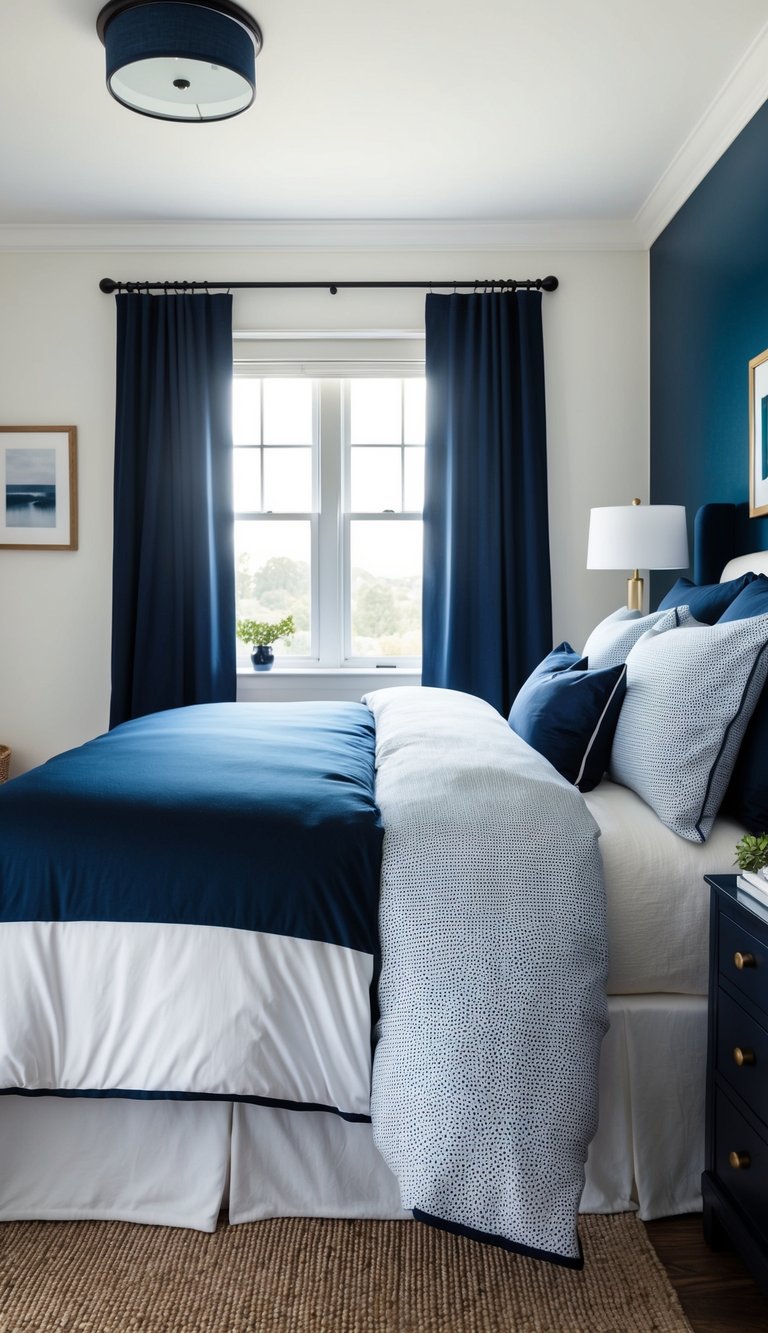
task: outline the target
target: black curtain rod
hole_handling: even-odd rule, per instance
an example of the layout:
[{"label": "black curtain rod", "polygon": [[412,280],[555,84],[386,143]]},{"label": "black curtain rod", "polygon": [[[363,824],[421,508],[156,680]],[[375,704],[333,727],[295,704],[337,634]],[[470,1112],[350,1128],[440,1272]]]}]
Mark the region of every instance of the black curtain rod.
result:
[{"label": "black curtain rod", "polygon": [[217,289],[229,290],[242,289],[328,289],[332,296],[342,289],[437,288],[486,290],[541,290],[547,292],[555,291],[559,285],[557,277],[551,275],[543,278],[521,280],[511,279],[492,279],[469,281],[430,282],[426,281],[374,281],[370,282],[346,281],[335,283],[313,281],[309,282],[279,282],[257,281],[253,282],[165,281],[120,282],[105,277],[98,284],[103,293],[135,293],[157,291],[178,293]]}]

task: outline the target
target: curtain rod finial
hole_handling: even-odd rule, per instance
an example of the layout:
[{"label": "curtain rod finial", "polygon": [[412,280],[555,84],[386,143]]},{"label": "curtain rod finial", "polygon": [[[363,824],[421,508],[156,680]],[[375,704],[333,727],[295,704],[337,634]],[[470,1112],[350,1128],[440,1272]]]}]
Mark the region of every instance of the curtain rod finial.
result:
[{"label": "curtain rod finial", "polygon": [[99,283],[99,289],[106,294],[110,294],[118,289],[118,284],[113,280],[109,278],[102,278]]}]

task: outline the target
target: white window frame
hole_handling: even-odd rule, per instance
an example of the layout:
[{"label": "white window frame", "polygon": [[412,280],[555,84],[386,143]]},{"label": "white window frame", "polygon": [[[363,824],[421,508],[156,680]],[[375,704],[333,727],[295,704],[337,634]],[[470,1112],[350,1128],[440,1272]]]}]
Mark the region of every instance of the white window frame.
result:
[{"label": "white window frame", "polygon": [[[380,661],[375,658],[354,655],[351,650],[351,530],[353,521],[377,521],[393,523],[417,521],[423,523],[423,513],[407,511],[403,508],[395,511],[353,511],[351,507],[351,415],[349,382],[352,376],[346,376],[340,385],[342,393],[341,412],[341,438],[340,447],[342,466],[341,490],[342,506],[341,562],[342,598],[341,605],[344,664],[348,666],[367,666],[372,664],[379,668],[390,666],[421,668],[421,658],[414,656],[399,656],[393,659]],[[401,398],[401,444],[387,447],[399,448],[401,456],[401,503],[404,499],[404,452],[405,448],[403,422],[404,404]],[[380,377],[404,379],[409,377],[389,369]],[[371,374],[365,378],[375,378]]]},{"label": "white window frame", "polygon": [[300,672],[349,672],[374,671],[390,665],[396,670],[418,671],[422,662],[416,657],[378,658],[352,656],[349,618],[350,520],[356,518],[405,521],[421,520],[421,514],[349,514],[349,403],[342,381],[354,378],[403,378],[424,376],[424,339],[418,331],[311,333],[240,332],[234,335],[234,377],[306,376],[318,381],[313,392],[313,508],[311,513],[247,514],[239,510],[236,518],[260,521],[311,520],[311,656],[285,659],[281,669]]}]

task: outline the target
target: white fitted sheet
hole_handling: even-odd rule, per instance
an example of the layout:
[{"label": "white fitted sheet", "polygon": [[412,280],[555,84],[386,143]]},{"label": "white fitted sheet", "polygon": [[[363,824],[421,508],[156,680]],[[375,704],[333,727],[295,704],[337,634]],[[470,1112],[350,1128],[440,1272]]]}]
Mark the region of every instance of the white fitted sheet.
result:
[{"label": "white fitted sheet", "polygon": [[604,864],[608,909],[609,966],[608,995],[671,993],[706,995],[708,984],[708,947],[709,891],[704,874],[733,873],[735,847],[745,830],[729,818],[719,816],[706,843],[697,845],[678,836],[662,825],[653,811],[631,790],[606,780],[584,798],[601,829],[600,846]]}]

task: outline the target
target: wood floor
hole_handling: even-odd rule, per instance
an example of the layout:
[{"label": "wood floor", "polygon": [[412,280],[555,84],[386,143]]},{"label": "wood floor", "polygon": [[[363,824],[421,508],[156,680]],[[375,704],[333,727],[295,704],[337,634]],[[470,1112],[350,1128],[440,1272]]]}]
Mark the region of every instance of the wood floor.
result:
[{"label": "wood floor", "polygon": [[647,1224],[648,1234],[662,1262],[695,1333],[768,1333],[768,1300],[762,1297],[760,1290],[736,1254],[728,1249],[712,1251],[703,1239],[701,1214],[657,1220]]}]

